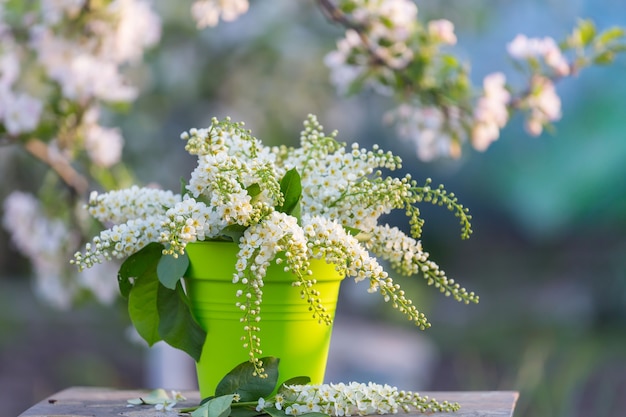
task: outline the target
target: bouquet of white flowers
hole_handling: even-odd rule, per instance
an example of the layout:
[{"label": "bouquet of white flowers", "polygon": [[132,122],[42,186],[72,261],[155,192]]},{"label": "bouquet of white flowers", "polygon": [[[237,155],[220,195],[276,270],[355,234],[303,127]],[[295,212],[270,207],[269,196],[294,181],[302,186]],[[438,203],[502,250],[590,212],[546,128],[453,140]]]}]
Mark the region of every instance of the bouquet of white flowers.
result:
[{"label": "bouquet of white flowers", "polygon": [[[136,287],[136,283],[149,275],[165,288],[176,289],[189,264],[184,247],[193,241],[226,240],[238,243],[239,249],[233,282],[233,301],[242,311],[243,341],[258,372],[262,374],[259,331],[261,324],[264,278],[270,262],[284,263],[284,268],[293,274],[293,284],[302,288],[304,302],[309,302],[312,313],[322,322],[330,322],[331,318],[316,297],[315,280],[310,277],[309,260],[322,259],[331,264],[344,276],[369,283],[369,292],[378,293],[423,330],[430,326],[429,322],[382,267],[378,260],[388,261],[392,268],[403,275],[421,274],[444,294],[466,303],[478,301],[478,296],[466,290],[445,274],[423,249],[419,240],[423,224],[417,204],[424,202],[444,206],[455,213],[461,224],[463,238],[469,238],[471,231],[469,211],[441,186],[432,188],[428,179],[422,186],[408,175],[402,177],[384,176],[382,170],[394,171],[402,166],[400,158],[375,146],[371,151],[354,144],[350,147],[336,140],[336,132],[326,135],[315,117],[310,115],[304,124],[300,147],[267,147],[245,130],[242,123],[214,119],[207,129],[193,129],[181,135],[189,153],[198,157],[198,164],[181,194],[155,189],[134,187],[104,194],[92,193],[88,207],[90,214],[109,227],[87,244],[85,251],[76,253],[74,262],[82,269],[111,258],[128,258],[119,270],[120,289],[125,296]],[[197,360],[201,351],[202,333],[189,313],[178,325],[195,329],[160,336],[167,342],[186,351]],[[410,233],[380,222],[381,215],[402,209],[409,218]],[[152,342],[141,330],[146,320],[164,320],[168,312],[161,309],[160,316],[153,319],[136,314],[131,318],[142,336]],[[179,291],[183,306],[185,291]]]}]

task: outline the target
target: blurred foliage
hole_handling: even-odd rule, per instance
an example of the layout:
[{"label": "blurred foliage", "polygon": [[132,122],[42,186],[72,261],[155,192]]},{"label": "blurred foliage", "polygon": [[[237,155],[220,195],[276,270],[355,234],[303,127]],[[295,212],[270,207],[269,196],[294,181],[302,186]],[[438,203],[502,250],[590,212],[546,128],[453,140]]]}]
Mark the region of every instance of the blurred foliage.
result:
[{"label": "blurred foliage", "polygon": [[[442,353],[430,385],[419,389],[482,390],[518,390],[522,393],[515,416],[611,416],[623,414],[626,406],[626,164],[624,60],[609,68],[596,68],[557,86],[563,100],[563,120],[556,124],[556,132],[529,139],[523,132],[520,121],[511,123],[486,154],[468,153],[461,160],[420,164],[411,149],[378,123],[386,101],[366,95],[345,99],[335,97],[321,59],[332,46],[339,30],[326,21],[314,7],[281,2],[252,2],[251,10],[239,20],[197,34],[186,9],[175,2],[157,2],[166,19],[161,47],[148,56],[148,66],[132,75],[143,84],[144,93],[126,114],[110,118],[122,127],[127,141],[125,158],[142,182],[159,181],[165,189],[179,186],[165,182],[171,170],[187,176],[193,166],[178,138],[181,131],[207,125],[211,117],[229,115],[235,120],[245,120],[255,135],[268,143],[296,142],[302,121],[308,112],[316,113],[329,130],[338,128],[341,138],[367,146],[376,143],[403,156],[406,170],[418,178],[429,176],[456,193],[473,214],[475,232],[471,240],[445,246],[435,238],[442,232],[448,239],[458,233],[447,211],[424,207],[427,224],[423,240],[432,250],[431,255],[450,275],[481,295],[479,306],[466,306],[432,296],[435,290],[417,282],[408,284],[407,291],[424,294],[416,302],[425,310],[434,326],[424,334],[433,339]],[[577,16],[592,17],[600,27],[626,23],[623,1],[617,0],[490,2],[448,0],[437,2],[418,2],[421,16],[450,18],[458,26],[459,50],[474,62],[473,73],[475,80],[505,65],[505,44],[521,31],[534,36],[565,34],[575,23]],[[0,239],[2,271],[23,272],[25,267],[6,254],[6,237]],[[394,320],[370,304],[351,303],[354,312],[379,320]],[[4,311],[0,329],[0,356],[8,350],[7,334],[15,325]],[[24,166],[2,167],[3,171],[14,172],[5,182],[28,182]],[[91,379],[76,379],[76,374],[59,361],[72,383],[95,382]],[[99,364],[86,366],[100,376]],[[110,374],[102,384],[116,383]],[[81,367],[92,360],[82,355]]]}]

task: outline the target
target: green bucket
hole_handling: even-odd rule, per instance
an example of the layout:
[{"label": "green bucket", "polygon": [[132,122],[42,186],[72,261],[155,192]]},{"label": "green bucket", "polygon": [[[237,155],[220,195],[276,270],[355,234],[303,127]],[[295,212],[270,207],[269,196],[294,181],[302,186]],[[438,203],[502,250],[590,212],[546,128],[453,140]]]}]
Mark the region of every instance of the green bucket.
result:
[{"label": "green bucket", "polygon": [[[232,281],[239,247],[236,243],[207,241],[189,244],[186,249],[190,262],[185,281],[194,316],[208,333],[200,361],[196,365],[200,392],[203,398],[213,395],[220,380],[237,365],[248,360],[248,349],[243,347],[243,325],[240,321],[243,312],[234,304],[239,300],[235,295],[238,288]],[[282,265],[273,264],[268,268],[264,283],[260,328],[262,356],[272,356],[280,358],[279,373],[279,382],[298,376],[310,376],[312,383],[323,383],[331,336],[332,326],[320,323],[312,317],[308,303],[301,298],[300,288],[292,286],[293,274],[284,271]],[[320,298],[328,313],[334,318],[340,284],[344,277],[335,270],[335,266],[320,260],[312,260],[310,267],[317,282],[316,288],[320,293]]]}]

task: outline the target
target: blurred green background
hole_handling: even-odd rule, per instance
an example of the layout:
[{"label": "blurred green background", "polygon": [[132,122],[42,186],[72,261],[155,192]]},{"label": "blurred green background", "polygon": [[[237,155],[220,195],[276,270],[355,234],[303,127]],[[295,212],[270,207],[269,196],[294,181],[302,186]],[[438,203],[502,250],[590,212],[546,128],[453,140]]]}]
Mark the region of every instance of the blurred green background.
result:
[{"label": "blurred green background", "polygon": [[[405,169],[416,178],[430,177],[458,195],[474,216],[474,236],[468,241],[461,241],[455,218],[443,209],[424,207],[425,224],[424,245],[449,275],[481,295],[480,305],[465,306],[444,298],[418,279],[402,281],[434,326],[420,335],[436,348],[427,376],[404,388],[426,390],[520,390],[515,416],[613,416],[626,414],[626,70],[624,57],[609,68],[594,68],[558,84],[564,114],[554,133],[533,139],[524,133],[521,119],[515,118],[485,154],[467,150],[459,161],[419,162],[409,144],[399,141],[389,127],[382,125],[381,116],[390,103],[369,93],[345,99],[335,96],[321,59],[342,32],[323,19],[311,1],[276,0],[271,2],[252,1],[251,10],[236,22],[197,33],[187,9],[176,2],[156,1],[165,22],[161,46],[148,55],[146,65],[132,74],[145,92],[126,114],[110,114],[110,122],[121,126],[127,141],[125,159],[143,183],[153,182],[177,190],[179,176],[187,176],[194,166],[178,138],[182,131],[207,125],[212,116],[243,120],[265,144],[296,143],[305,114],[315,113],[328,130],[338,129],[342,140],[368,146],[376,143],[403,156]],[[49,394],[72,385],[139,387],[145,383],[146,352],[127,338],[127,318],[122,308],[84,304],[69,312],[54,311],[31,296],[28,267],[1,230],[0,245],[0,416],[14,416]],[[621,0],[518,0],[417,2],[421,19],[445,17],[455,22],[459,43],[454,50],[472,62],[472,74],[476,85],[489,72],[502,70],[515,79],[505,55],[505,45],[518,33],[562,39],[581,17],[592,18],[599,28],[626,24],[626,4]],[[391,310],[355,295],[366,291],[346,285],[339,317],[361,317],[376,325],[412,332]],[[37,189],[37,164],[10,150],[2,150],[0,197],[15,189]]]}]

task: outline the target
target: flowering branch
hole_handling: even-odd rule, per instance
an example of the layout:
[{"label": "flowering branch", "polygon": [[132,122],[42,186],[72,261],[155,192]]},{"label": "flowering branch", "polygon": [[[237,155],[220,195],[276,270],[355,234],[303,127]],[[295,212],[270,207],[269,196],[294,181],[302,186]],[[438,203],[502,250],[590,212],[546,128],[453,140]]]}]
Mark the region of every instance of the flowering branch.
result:
[{"label": "flowering branch", "polygon": [[[385,384],[351,382],[347,383],[311,384],[309,376],[301,376],[279,383],[278,378],[279,358],[267,357],[268,371],[273,377],[265,379],[247,377],[250,373],[252,367],[251,363],[242,363],[226,375],[218,385],[214,396],[203,400],[200,406],[178,410],[182,413],[191,413],[191,417],[202,417],[235,414],[252,414],[262,416],[302,416],[325,417],[384,415],[403,413],[418,413],[429,414],[443,412],[455,412],[462,408],[457,402],[442,401],[424,396],[416,392],[404,390]],[[141,399],[128,400],[130,404],[161,404],[165,401],[170,401],[168,396],[161,394],[158,398],[148,401]]]},{"label": "flowering branch", "polygon": [[329,0],[317,0],[318,5],[323,14],[330,20],[343,26],[344,28],[352,30],[357,33],[360,39],[365,46],[371,57],[370,64],[374,66],[379,65],[383,65],[388,66],[384,58],[378,54],[377,50],[369,38],[363,24],[360,24],[350,19],[347,14],[343,12],[340,8],[336,6]]},{"label": "flowering branch", "polygon": [[[420,159],[429,160],[444,156],[459,157],[465,143],[470,142],[475,149],[484,152],[499,136],[499,132],[508,123],[511,113],[518,111],[527,114],[526,129],[533,136],[538,135],[552,122],[561,118],[561,104],[553,84],[564,77],[578,73],[583,67],[610,63],[625,49],[623,28],[612,28],[598,34],[590,21],[581,21],[567,41],[559,45],[551,38],[528,38],[521,34],[508,45],[509,55],[514,59],[517,68],[528,73],[527,85],[516,91],[506,84],[505,74],[498,72],[485,77],[482,94],[476,99],[476,93],[470,83],[468,67],[445,49],[457,42],[452,22],[442,19],[422,23],[417,18],[417,8],[411,0],[380,2],[372,0],[341,0],[334,3],[330,0],[318,0],[317,4],[328,19],[346,28],[345,37],[337,42],[337,50],[330,52],[325,61],[331,72],[331,79],[340,93],[353,93],[369,87],[382,94],[394,97],[398,107],[386,113],[384,120],[395,125],[399,136],[414,142]],[[574,49],[577,55],[569,62],[565,59],[564,52]]]},{"label": "flowering branch", "polygon": [[[42,163],[73,192],[65,201],[58,191],[59,181],[42,181],[36,199],[15,191],[4,202],[4,223],[10,231],[15,245],[36,267],[37,286],[46,289],[38,292],[46,299],[59,307],[69,307],[73,300],[86,292],[94,294],[99,300],[108,302],[116,289],[114,284],[108,286],[66,270],[64,259],[77,250],[85,226],[75,205],[76,199],[84,197],[91,181],[104,189],[118,187],[121,174],[127,173],[121,162],[123,139],[119,129],[101,126],[100,112],[105,106],[118,107],[135,99],[139,92],[123,74],[123,68],[139,62],[145,49],[156,44],[160,36],[160,22],[147,0],[99,1],[78,0],[71,2],[0,2],[0,143],[19,147]],[[15,224],[18,219],[60,231],[44,237],[48,244],[45,248],[30,244],[23,233],[31,228],[28,224]],[[15,217],[18,212],[28,212],[38,215],[31,218]]]}]

